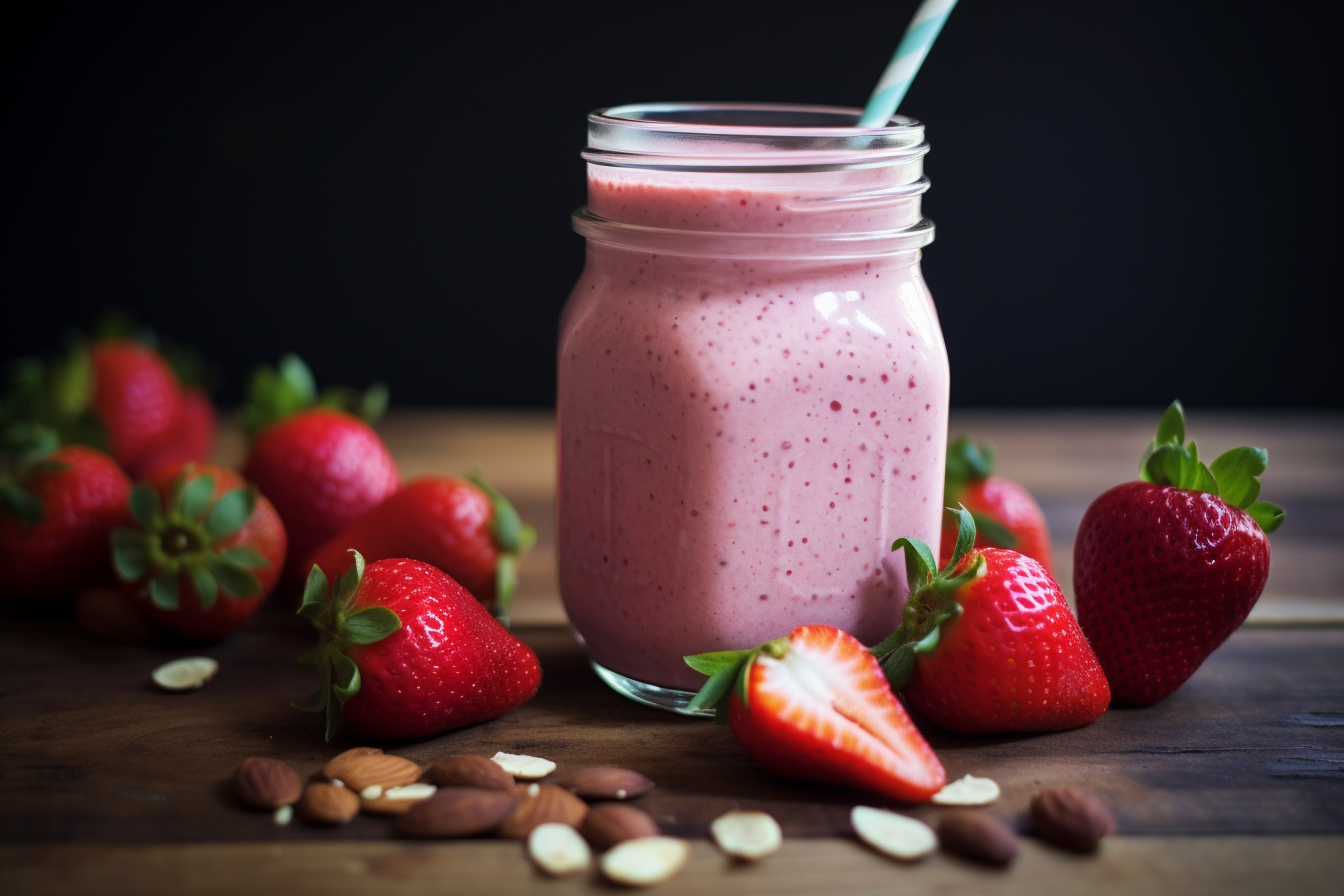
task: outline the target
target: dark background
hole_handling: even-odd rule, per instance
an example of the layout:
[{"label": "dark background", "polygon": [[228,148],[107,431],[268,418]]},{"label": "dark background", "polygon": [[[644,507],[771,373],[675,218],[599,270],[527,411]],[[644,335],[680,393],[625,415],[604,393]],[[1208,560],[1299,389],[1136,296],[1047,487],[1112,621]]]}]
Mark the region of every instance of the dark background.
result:
[{"label": "dark background", "polygon": [[[584,257],[567,215],[584,200],[585,113],[598,106],[649,100],[760,100],[862,105],[918,2],[874,4],[556,4],[539,11],[513,4],[288,5],[251,12],[227,3],[129,9],[50,5],[5,17],[9,148],[3,349],[6,358],[54,347],[67,327],[88,327],[103,308],[117,306],[211,356],[224,371],[222,399],[236,402],[248,369],[292,349],[308,359],[322,384],[389,382],[394,405],[549,406],[554,396],[553,350],[558,313]],[[1339,15],[1334,4],[968,1],[957,9],[901,109],[929,124],[927,212],[940,227],[923,267],[939,306],[953,367],[953,404],[967,406],[1112,406],[1160,408],[1177,395],[1192,406],[1341,407],[1335,329],[1323,318],[1340,296]]]}]

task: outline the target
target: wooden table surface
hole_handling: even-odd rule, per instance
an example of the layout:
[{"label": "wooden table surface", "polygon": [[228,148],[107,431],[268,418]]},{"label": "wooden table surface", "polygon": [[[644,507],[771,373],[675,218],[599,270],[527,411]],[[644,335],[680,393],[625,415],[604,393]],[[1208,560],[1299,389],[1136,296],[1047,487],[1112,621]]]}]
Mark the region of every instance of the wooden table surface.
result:
[{"label": "wooden table surface", "polygon": [[[1021,857],[1008,871],[990,871],[941,854],[914,866],[894,865],[861,846],[848,831],[847,810],[856,803],[882,804],[862,794],[798,784],[769,776],[747,759],[725,728],[644,708],[612,694],[593,676],[566,626],[555,583],[553,419],[546,414],[398,412],[380,427],[406,475],[462,472],[477,464],[539,530],[538,546],[523,560],[514,628],[540,655],[546,678],[534,700],[500,720],[388,748],[425,764],[450,753],[520,752],[548,756],[565,768],[612,763],[640,769],[659,785],[639,802],[667,831],[695,841],[690,867],[658,892],[866,893],[898,888],[911,893],[1004,892],[1334,893],[1344,866],[1344,458],[1344,418],[1336,414],[1199,415],[1189,425],[1208,455],[1239,444],[1259,444],[1271,452],[1263,495],[1287,507],[1287,523],[1274,537],[1270,582],[1250,621],[1174,696],[1148,709],[1112,710],[1090,727],[1051,735],[974,738],[927,732],[952,778],[971,772],[999,780],[1004,796],[990,810],[1019,827],[1030,794],[1044,786],[1071,784],[1096,789],[1113,805],[1121,831],[1094,856],[1078,857],[1023,836]],[[253,624],[223,644],[202,647],[167,642],[134,648],[92,641],[61,616],[20,617],[0,629],[0,893],[214,893],[290,891],[296,893],[565,893],[610,890],[593,876],[554,882],[537,876],[517,843],[479,840],[426,844],[395,840],[388,820],[364,816],[345,828],[273,827],[268,816],[241,809],[226,786],[237,761],[254,753],[286,759],[305,775],[356,741],[345,730],[325,745],[314,719],[287,706],[310,691],[309,670],[292,662],[313,640],[287,609],[273,602]],[[1071,540],[1088,501],[1110,485],[1129,479],[1156,423],[1156,414],[954,414],[952,429],[997,442],[1002,474],[1022,481],[1038,496],[1050,519],[1060,582],[1069,590]],[[706,841],[707,821],[730,807],[763,808],[781,821],[788,839],[782,852],[755,866],[732,865]],[[200,652],[220,659],[221,674],[201,692],[170,696],[148,685],[148,671],[168,658]],[[238,462],[242,441],[230,431],[218,448],[221,461]],[[911,814],[933,819],[937,810],[923,806]]]}]

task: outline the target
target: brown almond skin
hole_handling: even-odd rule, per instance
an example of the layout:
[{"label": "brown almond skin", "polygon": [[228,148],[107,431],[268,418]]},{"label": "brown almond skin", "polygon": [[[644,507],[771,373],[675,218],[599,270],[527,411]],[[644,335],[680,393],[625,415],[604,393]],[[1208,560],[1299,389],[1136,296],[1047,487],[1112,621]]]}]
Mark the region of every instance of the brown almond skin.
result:
[{"label": "brown almond skin", "polygon": [[320,775],[327,780],[339,779],[344,780],[338,772],[343,770],[347,763],[358,757],[383,754],[381,748],[369,747],[357,747],[346,750],[330,760],[322,769]]},{"label": "brown almond skin", "polygon": [[336,825],[348,823],[359,813],[361,803],[357,793],[353,792],[348,788],[324,782],[314,782],[307,785],[296,809],[301,818],[313,824],[328,825]]},{"label": "brown almond skin", "polygon": [[465,786],[491,789],[512,790],[515,785],[515,779],[496,762],[480,755],[460,754],[448,757],[431,766],[428,773],[430,780],[438,786]]},{"label": "brown almond skin", "polygon": [[375,754],[349,755],[353,750],[337,757],[324,768],[323,773],[328,779],[338,779],[357,792],[374,785],[387,789],[415,782],[421,777],[423,771],[419,765],[405,758],[380,752]]},{"label": "brown almond skin", "polygon": [[652,790],[655,785],[651,780],[636,771],[614,767],[596,767],[579,770],[556,779],[554,783],[584,799],[595,800],[622,800],[636,798]]},{"label": "brown almond skin", "polygon": [[[570,792],[553,784],[518,785],[514,792],[521,796],[521,802],[500,824],[496,831],[497,836],[507,839],[524,839],[539,825],[552,822],[565,824],[576,829],[580,827],[589,810],[587,804]],[[534,785],[537,791],[535,796],[528,793]]]},{"label": "brown almond skin", "polygon": [[661,831],[652,817],[643,811],[632,806],[620,803],[599,803],[590,807],[588,812],[579,828],[580,833],[597,849],[606,849],[625,841],[642,837],[660,835]]},{"label": "brown almond skin", "polygon": [[1115,821],[1110,811],[1098,796],[1088,791],[1070,787],[1059,787],[1043,791],[1032,798],[1030,805],[1030,815],[1037,834],[1043,839],[1055,845],[1081,853],[1093,852],[1104,837],[1115,832]]},{"label": "brown almond skin", "polygon": [[974,810],[950,810],[942,815],[937,828],[938,839],[943,848],[957,855],[986,864],[1001,867],[1009,865],[1018,855],[1018,846],[1015,834],[1006,824],[988,813]]},{"label": "brown almond skin", "polygon": [[298,775],[288,764],[276,759],[253,756],[243,760],[235,772],[234,783],[236,792],[241,801],[252,808],[271,810],[295,803],[302,797],[303,785]]},{"label": "brown almond skin", "polygon": [[447,787],[441,789],[432,797],[415,803],[399,820],[397,831],[403,836],[415,838],[438,839],[470,836],[485,833],[496,828],[522,801],[512,792],[485,788]]}]

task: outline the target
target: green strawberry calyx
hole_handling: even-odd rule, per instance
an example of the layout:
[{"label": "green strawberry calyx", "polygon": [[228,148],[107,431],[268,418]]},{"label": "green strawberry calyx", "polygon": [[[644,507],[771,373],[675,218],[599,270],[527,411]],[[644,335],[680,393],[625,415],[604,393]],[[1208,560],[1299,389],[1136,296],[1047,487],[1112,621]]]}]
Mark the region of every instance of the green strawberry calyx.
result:
[{"label": "green strawberry calyx", "polygon": [[1261,448],[1242,446],[1223,453],[1207,465],[1200,461],[1196,444],[1193,440],[1183,446],[1186,432],[1184,410],[1178,399],[1167,408],[1160,420],[1156,437],[1149,445],[1140,462],[1141,481],[1207,493],[1220,498],[1227,504],[1246,511],[1266,534],[1276,530],[1284,520],[1284,508],[1270,502],[1257,500],[1261,486],[1258,477],[1267,469],[1267,452]]},{"label": "green strawberry calyx", "polygon": [[[959,505],[946,509],[957,516],[958,532],[953,554],[942,569],[938,569],[935,556],[926,543],[914,538],[900,538],[893,543],[892,550],[903,549],[909,589],[909,596],[902,613],[902,621],[894,632],[870,650],[878,660],[894,692],[903,690],[910,677],[916,655],[932,652],[938,646],[942,624],[959,617],[963,609],[953,596],[963,586],[985,574],[984,556],[973,552],[977,525],[970,511]],[[963,561],[969,553],[972,559],[963,567]]]},{"label": "green strawberry calyx", "polygon": [[735,650],[712,652],[683,657],[684,661],[694,670],[708,676],[708,680],[685,708],[689,711],[714,711],[716,723],[727,724],[727,709],[732,693],[736,692],[744,708],[749,708],[749,684],[751,667],[762,653],[779,660],[789,651],[789,637],[782,637],[748,650]]},{"label": "green strawberry calyx", "polygon": [[[974,443],[967,435],[960,435],[948,446],[945,473],[944,504],[960,503],[963,491],[968,485],[988,479],[993,473],[995,457],[995,446],[989,442]],[[976,527],[983,540],[994,546],[1016,549],[1018,545],[1017,536],[999,520],[987,514],[972,512]]]},{"label": "green strawberry calyx", "polygon": [[134,527],[118,527],[111,535],[114,568],[122,582],[142,582],[137,595],[164,611],[177,611],[181,604],[184,578],[203,612],[211,611],[221,593],[234,600],[258,595],[263,589],[253,570],[265,568],[271,563],[253,548],[243,545],[223,547],[220,543],[237,533],[253,515],[258,493],[254,485],[236,487],[214,499],[216,480],[210,473],[194,474],[194,464],[187,464],[170,485],[165,503],[151,484],[140,482],[131,491],[129,504]]},{"label": "green strawberry calyx", "polygon": [[491,539],[498,553],[496,565],[496,597],[495,616],[507,625],[512,599],[517,587],[517,568],[518,558],[535,544],[536,532],[532,526],[524,524],[513,505],[497,490],[486,481],[479,468],[468,475],[468,481],[483,493],[491,504],[492,512],[489,527]]},{"label": "green strawberry calyx", "polygon": [[17,519],[27,529],[39,524],[45,516],[45,503],[29,486],[32,477],[69,468],[67,464],[49,458],[61,446],[57,432],[49,427],[27,421],[17,421],[0,427],[0,509]]},{"label": "green strawberry calyx", "polygon": [[319,566],[314,565],[308,577],[298,615],[310,620],[319,633],[319,646],[302,656],[298,662],[316,667],[322,684],[305,702],[292,704],[303,711],[325,714],[325,738],[329,743],[339,724],[341,707],[361,689],[359,666],[345,653],[350,646],[371,644],[382,640],[403,626],[400,618],[389,608],[375,605],[353,610],[353,599],[365,572],[365,560],[358,551],[351,550],[353,565],[337,576],[334,589]]},{"label": "green strawberry calyx", "polygon": [[275,368],[262,364],[253,373],[247,385],[245,402],[241,410],[241,422],[249,438],[254,438],[264,429],[299,411],[317,407],[328,407],[352,413],[370,423],[379,419],[386,410],[389,396],[387,386],[378,382],[362,393],[347,387],[332,387],[319,391],[310,369],[296,354],[285,354]]}]

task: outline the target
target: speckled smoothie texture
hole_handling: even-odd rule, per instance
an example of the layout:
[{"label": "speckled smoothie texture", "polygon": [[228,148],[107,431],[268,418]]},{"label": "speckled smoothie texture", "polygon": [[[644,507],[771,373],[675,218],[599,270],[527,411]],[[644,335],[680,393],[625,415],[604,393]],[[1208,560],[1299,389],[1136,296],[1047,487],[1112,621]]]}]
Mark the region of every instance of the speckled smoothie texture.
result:
[{"label": "speckled smoothie texture", "polygon": [[[871,645],[895,628],[905,597],[903,562],[889,547],[900,536],[938,543],[948,401],[948,364],[935,310],[919,271],[917,252],[860,259],[687,257],[590,242],[587,266],[563,314],[559,347],[559,570],[563,604],[593,659],[615,672],[653,685],[696,690],[705,680],[682,663],[683,655],[756,646],[809,622],[836,625]],[[860,209],[798,219],[796,195],[740,188],[598,178],[590,179],[590,207],[597,215],[652,226],[723,232],[850,232],[892,227],[893,210]]]}]

